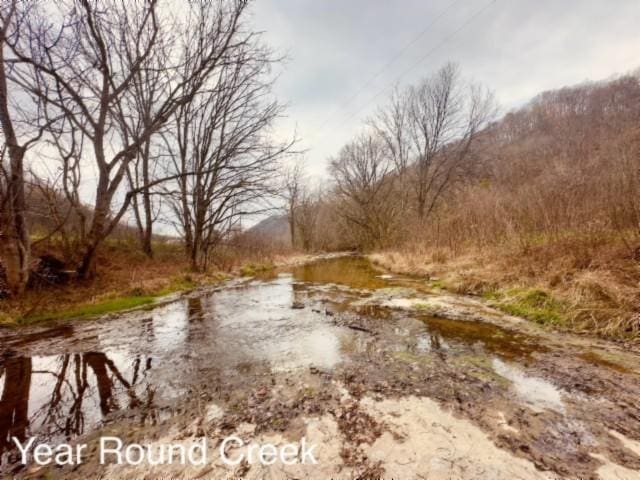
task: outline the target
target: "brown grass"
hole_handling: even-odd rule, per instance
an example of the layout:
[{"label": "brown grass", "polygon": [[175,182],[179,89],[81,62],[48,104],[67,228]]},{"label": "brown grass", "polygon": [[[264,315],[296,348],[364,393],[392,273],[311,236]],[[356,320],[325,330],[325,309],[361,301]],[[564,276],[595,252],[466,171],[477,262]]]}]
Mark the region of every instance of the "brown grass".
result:
[{"label": "brown grass", "polygon": [[[182,291],[217,282],[231,274],[237,274],[248,265],[272,265],[272,258],[264,252],[242,252],[236,249],[227,249],[216,254],[217,263],[204,272],[192,272],[181,244],[159,242],[154,249],[154,258],[150,259],[141,252],[135,241],[127,240],[108,240],[99,252],[97,260],[98,269],[94,277],[88,281],[72,280],[62,285],[43,285],[28,290],[18,298],[0,300],[0,324],[10,325],[30,323],[55,318],[70,318],[91,316],[150,303],[155,297],[178,291]],[[61,253],[49,244],[46,250],[35,252],[36,256],[46,253],[61,257]]]},{"label": "brown grass", "polygon": [[[164,245],[156,249],[156,256],[152,261],[130,243],[113,241],[106,244],[99,252],[98,261],[99,269],[94,277],[86,281],[72,280],[62,285],[44,285],[28,290],[21,297],[3,300],[0,308],[4,313],[4,323],[14,323],[33,317],[41,317],[74,308],[80,305],[94,305],[123,296],[141,297],[154,294],[168,289],[179,280],[188,279],[188,265],[177,246]],[[49,251],[47,253],[58,253]]]},{"label": "brown grass", "polygon": [[590,331],[607,336],[639,336],[640,328],[640,132],[638,126],[640,78],[627,76],[616,80],[570,87],[540,95],[526,106],[507,115],[488,131],[478,147],[479,171],[448,191],[438,208],[425,223],[408,216],[404,219],[403,243],[398,244],[395,251],[373,256],[376,261],[397,271],[439,277],[449,289],[485,295],[506,311],[518,313],[540,322],[581,331]]},{"label": "brown grass", "polygon": [[[607,337],[640,338],[640,266],[621,242],[599,241],[584,238],[580,241],[575,238],[571,241],[541,242],[535,247],[504,246],[489,248],[468,248],[464,251],[453,252],[447,249],[409,248],[372,254],[371,258],[375,263],[398,273],[425,276],[445,288],[460,293],[480,295],[499,300],[498,305],[528,316],[523,304],[514,305],[514,296],[522,300],[522,292],[538,292],[546,298],[553,299],[554,311],[549,310],[549,322],[557,327],[584,332],[588,331]],[[544,315],[535,310],[536,320],[546,324]]]}]

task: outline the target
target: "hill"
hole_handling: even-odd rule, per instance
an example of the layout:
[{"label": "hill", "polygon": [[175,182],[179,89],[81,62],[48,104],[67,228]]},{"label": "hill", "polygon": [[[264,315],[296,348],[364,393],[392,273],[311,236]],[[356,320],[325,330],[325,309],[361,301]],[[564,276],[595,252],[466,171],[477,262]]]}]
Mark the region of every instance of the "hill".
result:
[{"label": "hill", "polygon": [[275,246],[287,247],[291,247],[290,231],[287,216],[282,214],[280,215],[272,215],[266,218],[247,230],[246,234],[262,241],[265,243],[269,243]]}]

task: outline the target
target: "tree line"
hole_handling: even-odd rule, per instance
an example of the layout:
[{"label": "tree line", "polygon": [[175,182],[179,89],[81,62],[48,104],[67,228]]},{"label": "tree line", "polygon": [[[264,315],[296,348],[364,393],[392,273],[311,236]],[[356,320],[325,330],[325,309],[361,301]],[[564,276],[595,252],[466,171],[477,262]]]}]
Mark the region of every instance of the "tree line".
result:
[{"label": "tree line", "polygon": [[295,230],[295,243],[298,248],[369,250],[391,248],[443,251],[455,255],[473,248],[514,248],[527,253],[532,246],[563,241],[579,251],[576,242],[622,244],[628,253],[640,258],[640,142],[637,129],[640,124],[640,76],[638,72],[546,92],[499,118],[493,96],[484,88],[465,80],[456,66],[449,64],[416,84],[395,90],[362,127],[362,131],[346,144],[330,162],[331,186],[319,190],[311,188],[303,172],[290,171],[286,213]]},{"label": "tree line", "polygon": [[[273,68],[281,61],[246,20],[251,0],[192,0],[177,12],[170,0],[64,0],[47,5],[36,0],[6,0],[0,8],[0,125],[4,142],[0,154],[0,252],[5,279],[15,295],[23,291],[29,281],[33,246],[47,238],[60,238],[81,279],[90,277],[96,270],[96,251],[127,217],[133,220],[142,250],[151,258],[158,222],[168,223],[180,233],[192,269],[206,270],[216,249],[238,231],[241,217],[266,211],[265,198],[283,198],[293,246],[304,250],[377,249],[410,245],[459,251],[470,246],[514,245],[525,249],[542,239],[598,234],[601,238],[618,237],[630,252],[635,252],[640,238],[638,125],[640,121],[640,85],[637,73],[543,93],[499,119],[493,93],[464,77],[456,65],[448,64],[412,85],[396,88],[366,121],[359,132],[329,162],[330,183],[313,188],[299,161],[282,173],[280,160],[294,154],[294,140],[276,142],[270,132],[284,108],[273,95]],[[29,218],[33,190],[46,205],[39,214],[47,217],[47,232],[35,232]]]},{"label": "tree line", "polygon": [[[0,176],[0,249],[7,282],[14,295],[23,292],[28,282],[33,240],[27,219],[27,189],[39,188],[49,192],[51,216],[59,221],[48,235],[72,236],[77,245],[77,271],[80,278],[90,277],[96,269],[96,251],[127,214],[132,211],[143,250],[151,257],[155,221],[162,215],[184,236],[187,253],[194,269],[206,268],[211,251],[237,224],[242,215],[259,210],[263,197],[273,194],[278,161],[290,152],[295,141],[276,142],[269,131],[284,108],[272,94],[273,66],[281,61],[246,20],[250,0],[197,0],[182,4],[179,11],[167,0],[63,0],[55,3],[32,0],[7,0],[0,8],[0,121],[3,139]],[[95,185],[90,203],[81,200],[88,185]],[[29,161],[32,156],[46,165],[46,175]]]},{"label": "tree line", "polygon": [[388,100],[367,122],[361,133],[343,147],[328,165],[333,186],[322,194],[316,193],[315,208],[310,205],[310,193],[306,193],[302,175],[295,166],[288,175],[287,212],[292,232],[299,231],[301,246],[322,245],[323,241],[313,240],[313,224],[321,217],[320,210],[328,210],[324,217],[334,222],[334,228],[321,228],[322,232],[334,231],[336,238],[332,239],[344,248],[371,249],[384,247],[399,242],[408,221],[421,226],[427,223],[445,196],[471,176],[478,163],[477,143],[497,113],[493,94],[484,87],[463,78],[457,65],[448,63],[433,75],[405,88],[396,87]]}]

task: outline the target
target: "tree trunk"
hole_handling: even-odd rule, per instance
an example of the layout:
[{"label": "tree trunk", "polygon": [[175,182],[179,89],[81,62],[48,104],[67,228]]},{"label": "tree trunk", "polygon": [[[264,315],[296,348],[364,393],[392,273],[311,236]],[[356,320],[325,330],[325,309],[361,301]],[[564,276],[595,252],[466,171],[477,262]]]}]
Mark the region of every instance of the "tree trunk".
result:
[{"label": "tree trunk", "polygon": [[116,407],[113,396],[113,384],[107,370],[108,360],[105,353],[98,352],[91,352],[84,354],[84,360],[94,372],[96,379],[101,414],[106,415]]},{"label": "tree trunk", "polygon": [[10,437],[15,437],[23,443],[26,438],[29,425],[28,411],[32,371],[32,359],[27,357],[8,358],[5,364],[4,387],[0,401],[0,455],[11,447]]},{"label": "tree trunk", "polygon": [[99,244],[101,243],[105,236],[105,232],[107,224],[111,199],[108,194],[101,191],[101,182],[99,182],[97,193],[97,198],[90,230],[85,243],[82,259],[77,271],[78,275],[81,279],[86,279],[92,277],[95,272],[95,258]]},{"label": "tree trunk", "polygon": [[146,141],[145,144],[142,160],[143,163],[142,168],[143,181],[144,183],[143,198],[144,216],[145,222],[142,240],[142,250],[148,258],[153,258],[152,240],[153,224],[153,215],[151,201],[151,195],[149,187],[150,182],[149,167],[150,141]]},{"label": "tree trunk", "polygon": [[290,230],[290,234],[291,246],[293,248],[295,248],[295,213],[293,208],[292,206],[289,210],[288,218]]},{"label": "tree trunk", "polygon": [[20,294],[25,290],[29,277],[29,269],[31,253],[30,239],[26,219],[26,206],[24,182],[24,167],[23,162],[26,148],[19,146],[11,117],[8,104],[8,91],[4,60],[4,44],[0,42],[0,122],[9,157],[10,168],[3,205],[3,211],[0,217],[2,221],[0,228],[0,249],[6,273],[8,287],[14,295]]},{"label": "tree trunk", "polygon": [[153,252],[152,239],[152,235],[151,226],[149,225],[148,229],[145,229],[142,240],[142,251],[149,259],[153,259],[154,254]]},{"label": "tree trunk", "polygon": [[82,279],[86,279],[91,277],[95,272],[95,257],[97,250],[97,245],[90,244],[85,247],[85,250],[80,264],[77,270],[78,276]]},{"label": "tree trunk", "polygon": [[138,233],[138,239],[140,244],[140,248],[147,257],[153,258],[153,253],[151,240],[152,238],[152,222],[148,220],[151,217],[145,216],[144,224],[140,210],[140,208],[138,203],[137,196],[134,196],[132,200],[132,207]]},{"label": "tree trunk", "polygon": [[195,241],[189,253],[191,264],[191,269],[196,272],[199,272],[203,270],[203,258],[204,256],[199,242]]},{"label": "tree trunk", "polygon": [[292,221],[289,222],[290,232],[290,239],[292,248],[295,248],[295,223]]},{"label": "tree trunk", "polygon": [[29,278],[28,263],[24,249],[22,249],[14,234],[8,230],[5,234],[4,230],[0,242],[0,256],[5,273],[7,285],[13,295],[19,295],[24,292]]}]

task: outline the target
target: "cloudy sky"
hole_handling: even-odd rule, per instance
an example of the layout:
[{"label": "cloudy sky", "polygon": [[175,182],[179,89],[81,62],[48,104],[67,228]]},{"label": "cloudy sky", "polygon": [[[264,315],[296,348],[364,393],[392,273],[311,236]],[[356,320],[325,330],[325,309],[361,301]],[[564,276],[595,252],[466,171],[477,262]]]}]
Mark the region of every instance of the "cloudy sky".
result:
[{"label": "cloudy sky", "polygon": [[283,134],[297,130],[303,148],[308,149],[307,162],[310,172],[316,175],[324,175],[327,160],[360,129],[364,119],[383,101],[394,84],[409,84],[433,72],[449,60],[458,63],[464,76],[484,84],[494,92],[503,112],[519,105],[541,91],[590,80],[602,79],[640,67],[640,0],[395,0],[256,0],[252,19],[271,45],[289,56],[277,84],[278,97],[289,104],[288,115],[277,128]]}]

